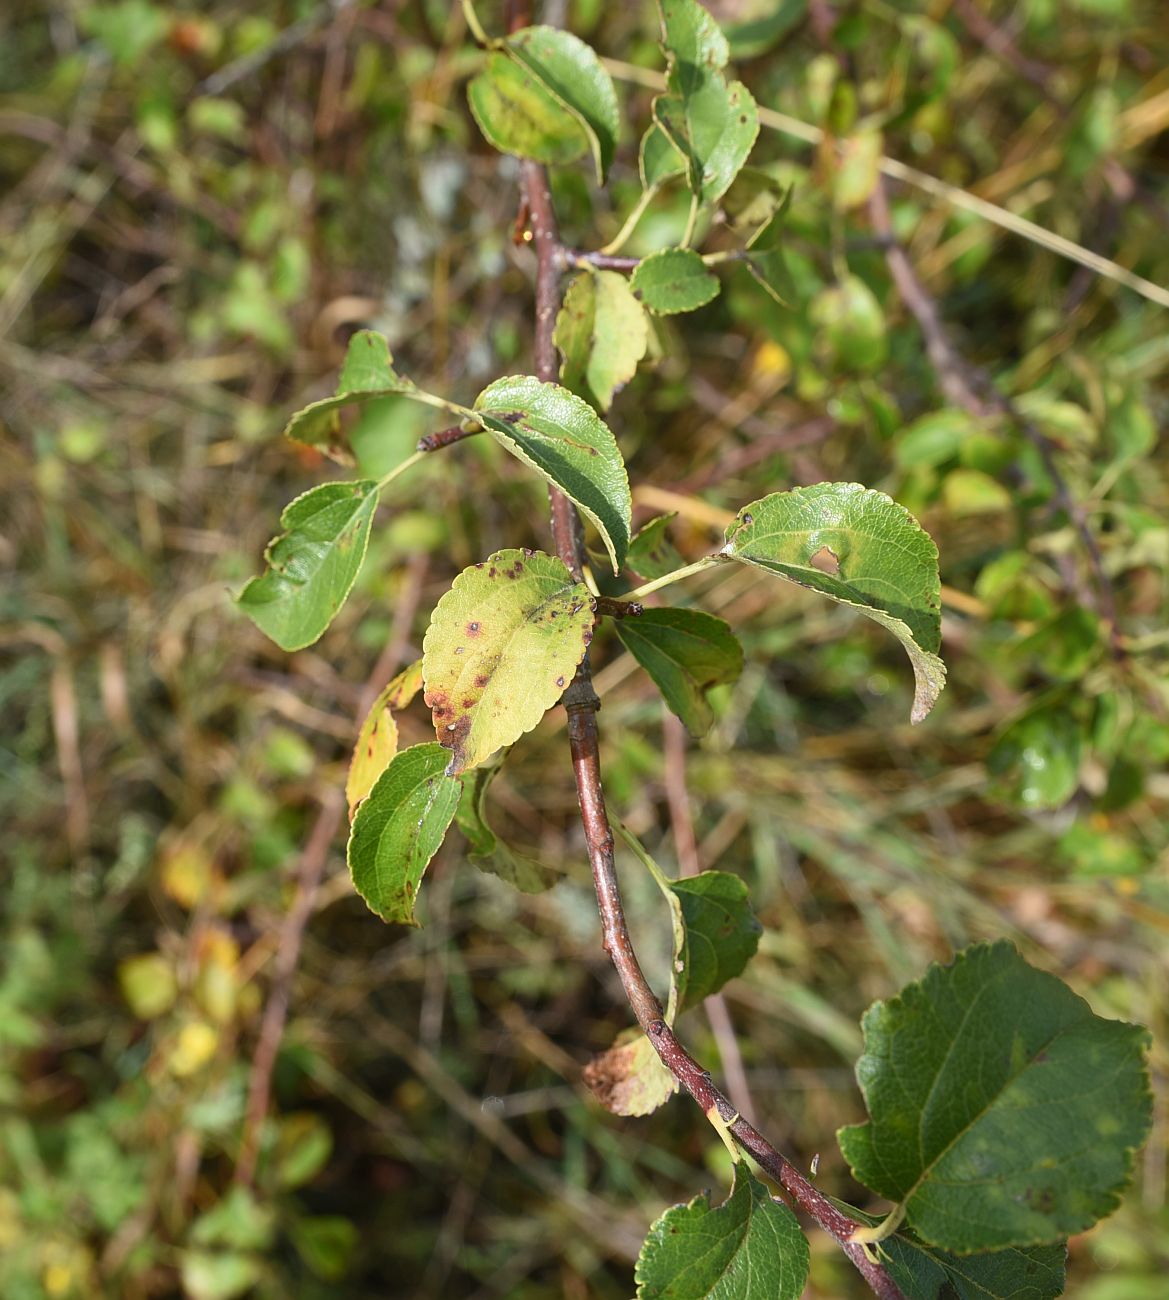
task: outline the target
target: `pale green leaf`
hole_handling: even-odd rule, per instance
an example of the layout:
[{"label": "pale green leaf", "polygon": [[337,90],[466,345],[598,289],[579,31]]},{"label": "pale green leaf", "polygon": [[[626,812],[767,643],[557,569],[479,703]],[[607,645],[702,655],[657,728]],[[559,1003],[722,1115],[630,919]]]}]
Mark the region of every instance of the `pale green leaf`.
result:
[{"label": "pale green leaf", "polygon": [[393,394],[414,394],[417,390],[413,382],[396,372],[387,339],[374,331],[362,330],[351,337],[334,396],[312,403],[292,416],[284,431],[287,437],[318,448],[339,459],[348,459],[339,441],[340,429],[338,408],[351,403],[359,404]]},{"label": "pale green leaf", "polygon": [[689,312],[709,303],[718,295],[720,288],[718,278],[708,271],[700,256],[691,249],[664,249],[643,259],[634,270],[630,283],[633,292],[649,310],[661,315]]},{"label": "pale green leaf", "polygon": [[370,709],[360,728],[351,759],[346,785],[346,796],[351,819],[358,803],[367,796],[373,785],[397,752],[398,730],[393,713],[406,707],[422,687],[422,661],[418,660],[398,674],[381,692]]},{"label": "pale green leaf", "polygon": [[1135,1149],[1146,1139],[1151,1118],[1151,1098],[1143,1055],[1150,1037],[1141,1027],[1100,1018],[1061,981],[1028,965],[1008,942],[968,948],[947,967],[936,966],[890,1001],[874,1004],[864,1016],[865,1053],[856,1065],[871,1120],[839,1131],[840,1146],[857,1180],[904,1210],[906,1224],[921,1240],[960,1254],[1057,1242],[1085,1229],[1116,1208],[1132,1173]]},{"label": "pale green leaf", "polygon": [[804,1290],[809,1268],[808,1243],[791,1208],[771,1196],[764,1185],[752,1176],[745,1162],[736,1163],[733,1190],[725,1203],[712,1209],[707,1193],[701,1193],[687,1204],[671,1207],[653,1224],[635,1266],[638,1300],[798,1300]]},{"label": "pale green leaf", "polygon": [[571,33],[545,26],[523,28],[505,39],[504,45],[507,51],[558,103],[575,117],[587,136],[594,161],[598,183],[603,184],[615,152],[620,120],[618,101],[612,80],[593,49]]},{"label": "pale green leaf", "polygon": [[756,566],[825,595],[866,615],[894,634],[905,647],[914,669],[916,685],[911,721],[920,722],[932,708],[945,683],[945,668],[937,654],[940,644],[940,587],[937,547],[908,511],[883,493],[850,483],[824,483],[771,495],[742,509],[728,530],[724,555]]},{"label": "pale green leaf", "polygon": [[686,562],[669,540],[667,534],[668,527],[676,516],[676,512],[671,512],[648,521],[632,539],[626,559],[626,567],[645,581],[654,580],[683,567]]},{"label": "pale green leaf", "polygon": [[708,79],[701,90],[686,98],[673,95],[658,96],[653,105],[654,120],[686,161],[690,188],[700,201],[712,204],[725,193],[750,154],[759,130],[756,103],[742,82],[726,83],[719,73]]},{"label": "pale green leaf", "polygon": [[559,877],[550,869],[512,850],[510,846],[500,839],[487,820],[485,806],[487,789],[499,770],[498,764],[480,766],[467,776],[456,816],[457,824],[468,842],[469,858],[480,869],[492,873],[522,892],[532,894],[542,892],[557,883]]},{"label": "pale green leaf", "polygon": [[743,650],[726,622],[705,612],[678,608],[646,608],[640,616],[623,618],[616,623],[617,635],[658,686],[668,705],[695,737],[704,735],[713,723],[713,714],[706,695],[712,687],[737,680],[743,667]]},{"label": "pale green leaf", "polygon": [[478,765],[534,727],[566,689],[591,640],[594,620],[592,597],[583,583],[576,582],[560,559],[536,551],[504,550],[462,572],[435,608],[423,645],[425,699],[432,712],[437,737],[447,750],[451,775]]},{"label": "pale green leaf", "polygon": [[586,401],[562,387],[527,376],[512,376],[495,381],[476,398],[475,411],[489,433],[518,458],[529,465],[576,503],[598,530],[609,554],[614,573],[618,573],[625,558],[631,531],[632,502],[625,464],[612,432]]},{"label": "pale green leaf", "polygon": [[468,85],[468,103],[485,138],[498,151],[547,164],[565,164],[589,151],[590,141],[581,124],[544,86],[505,54],[493,53],[488,56],[484,68]]},{"label": "pale green leaf", "polygon": [[280,522],[284,530],[266,549],[267,572],[250,580],[237,597],[238,606],[285,651],[293,651],[314,643],[323,633],[346,600],[363,562],[378,495],[377,484],[366,481],[321,484],[298,497],[283,510]]},{"label": "pale green leaf", "polygon": [[686,160],[656,123],[651,123],[642,138],[639,151],[639,175],[644,189],[658,188],[670,178],[687,174]]},{"label": "pale green leaf", "polygon": [[622,1032],[612,1047],[594,1057],[583,1069],[581,1077],[603,1106],[614,1114],[632,1117],[648,1115],[665,1103],[678,1089],[677,1080],[662,1063],[647,1036],[638,1029]]},{"label": "pale green leaf", "polygon": [[554,340],[562,355],[561,379],[564,385],[604,411],[611,405],[614,393],[634,376],[639,361],[645,356],[648,340],[648,323],[643,308],[634,295],[626,278],[613,270],[584,271],[570,283],[555,325]]},{"label": "pale green leaf", "polygon": [[458,805],[462,783],[446,773],[450,753],[437,743],[424,743],[398,752],[355,812],[348,845],[348,863],[355,888],[373,912],[388,922],[416,925],[414,907],[421,878],[441,844]]}]

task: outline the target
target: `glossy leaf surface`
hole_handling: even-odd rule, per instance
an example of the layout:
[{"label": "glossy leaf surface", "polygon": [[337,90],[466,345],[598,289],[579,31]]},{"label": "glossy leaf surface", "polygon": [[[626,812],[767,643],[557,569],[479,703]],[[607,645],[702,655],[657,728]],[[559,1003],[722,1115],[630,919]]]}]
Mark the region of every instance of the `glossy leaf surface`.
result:
[{"label": "glossy leaf surface", "polygon": [[372,911],[388,922],[416,925],[414,910],[419,885],[428,864],[437,851],[454,816],[462,783],[446,774],[449,752],[437,743],[425,743],[397,753],[356,811],[348,846],[348,863],[355,888]]},{"label": "glossy leaf surface", "polygon": [[940,643],[940,584],[936,546],[908,511],[883,493],[850,483],[825,483],[771,495],[742,509],[728,530],[724,555],[752,564],[848,605],[882,625],[901,641],[913,663],[916,685],[911,721],[920,722],[930,711],[945,683],[945,668],[937,653]]},{"label": "glossy leaf surface", "polygon": [[875,1004],[864,1016],[865,1051],[856,1068],[871,1120],[839,1131],[839,1142],[857,1180],[905,1209],[907,1225],[923,1240],[958,1253],[1053,1243],[1088,1227],[1115,1208],[1132,1172],[1134,1150],[1147,1136],[1152,1106],[1142,1054],[1149,1035],[1139,1027],[1094,1016],[1087,1004],[1055,977],[1030,967],[1008,942],[969,948],[948,967],[936,966],[890,1001]]},{"label": "glossy leaf surface", "polygon": [[322,484],[299,496],[284,509],[280,522],[284,531],[266,547],[267,572],[250,580],[237,597],[238,606],[285,651],[293,651],[312,644],[321,636],[346,600],[363,562],[378,497],[377,484],[366,481]]},{"label": "glossy leaf surface", "polygon": [[437,738],[447,750],[451,775],[478,765],[536,725],[567,687],[591,640],[594,619],[592,597],[583,583],[576,582],[559,558],[536,552],[507,549],[462,572],[435,608],[423,645],[425,699],[432,712]]},{"label": "glossy leaf surface", "polygon": [[480,394],[474,407],[486,430],[513,454],[533,468],[577,504],[599,532],[610,556],[614,574],[620,571],[628,546],[631,530],[632,501],[625,464],[612,432],[585,400],[561,387],[526,375],[499,379]]}]

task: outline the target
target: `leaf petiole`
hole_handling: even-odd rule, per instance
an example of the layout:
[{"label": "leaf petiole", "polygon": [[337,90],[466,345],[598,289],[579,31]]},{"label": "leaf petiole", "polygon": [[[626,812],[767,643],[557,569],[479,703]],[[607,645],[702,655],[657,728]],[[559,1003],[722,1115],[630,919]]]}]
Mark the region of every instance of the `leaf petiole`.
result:
[{"label": "leaf petiole", "polygon": [[721,554],[704,557],[693,563],[666,574],[630,592],[624,599],[631,601],[637,601],[649,594],[706,569],[713,567],[727,558]]}]

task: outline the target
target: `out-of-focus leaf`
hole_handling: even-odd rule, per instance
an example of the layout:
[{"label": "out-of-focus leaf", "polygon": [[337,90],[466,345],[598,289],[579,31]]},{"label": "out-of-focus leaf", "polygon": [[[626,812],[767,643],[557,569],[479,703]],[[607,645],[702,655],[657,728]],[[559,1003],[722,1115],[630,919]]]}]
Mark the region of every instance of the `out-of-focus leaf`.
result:
[{"label": "out-of-focus leaf", "polygon": [[626,567],[634,574],[646,581],[651,581],[683,567],[685,562],[668,538],[667,531],[671,521],[677,516],[675,511],[649,520],[632,539],[626,559]]},{"label": "out-of-focus leaf", "polygon": [[699,255],[690,249],[665,249],[640,261],[630,281],[632,292],[648,309],[659,315],[676,314],[695,310],[711,301],[718,295],[720,287],[717,277],[710,273]]},{"label": "out-of-focus leaf", "polygon": [[615,392],[632,379],[648,345],[648,325],[644,311],[624,275],[608,270],[582,272],[570,283],[555,325],[554,340],[562,355],[561,380],[564,386],[586,398],[601,411],[609,409]]},{"label": "out-of-focus leaf", "polygon": [[468,85],[468,100],[473,115],[487,141],[499,151],[546,164],[565,164],[589,151],[590,141],[579,120],[531,75],[504,53],[488,54],[486,66]]},{"label": "out-of-focus leaf", "polygon": [[637,1028],[623,1033],[609,1049],[593,1058],[582,1070],[582,1079],[606,1109],[620,1116],[645,1116],[657,1109],[677,1091],[678,1085],[673,1075],[661,1062],[647,1036]]}]

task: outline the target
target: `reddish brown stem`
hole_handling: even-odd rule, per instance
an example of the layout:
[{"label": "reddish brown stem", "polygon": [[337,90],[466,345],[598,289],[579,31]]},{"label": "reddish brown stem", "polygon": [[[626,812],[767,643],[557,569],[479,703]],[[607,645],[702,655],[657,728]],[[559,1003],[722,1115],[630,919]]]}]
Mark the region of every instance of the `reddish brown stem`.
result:
[{"label": "reddish brown stem", "polygon": [[[615,868],[613,834],[606,812],[601,773],[596,712],[600,705],[592,686],[590,660],[587,652],[564,698],[576,787],[602,926],[603,946],[618,973],[631,1008],[665,1065],[706,1114],[715,1109],[743,1148],[785,1189],[795,1203],[835,1239],[880,1300],[905,1300],[902,1293],[882,1267],[867,1256],[863,1248],[849,1240],[860,1224],[839,1210],[734,1109],[664,1021],[662,1007],[642,971],[628,931]],[[559,235],[544,167],[525,161],[522,176],[537,257],[535,355],[537,377],[546,382],[556,382],[558,369],[552,336],[560,299],[559,279],[567,260]],[[582,572],[585,555],[580,519],[568,499],[550,488],[552,534],[558,555],[574,575]]]},{"label": "reddish brown stem", "polygon": [[421,437],[416,444],[416,450],[420,452],[431,452],[444,448],[481,432],[479,428],[466,429],[456,425]]}]

